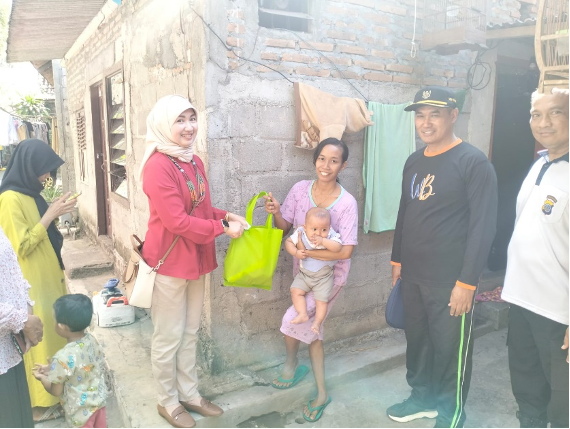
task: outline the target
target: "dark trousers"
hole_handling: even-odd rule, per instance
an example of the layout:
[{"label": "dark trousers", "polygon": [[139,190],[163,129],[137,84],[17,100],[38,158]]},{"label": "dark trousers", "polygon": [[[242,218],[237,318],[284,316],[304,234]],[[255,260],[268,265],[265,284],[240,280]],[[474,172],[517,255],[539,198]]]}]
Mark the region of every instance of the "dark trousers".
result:
[{"label": "dark trousers", "polygon": [[566,361],[567,351],[561,349],[568,325],[564,325],[515,305],[511,305],[509,313],[508,352],[512,389],[521,414],[534,419],[550,421],[552,427],[569,427],[569,366]]},{"label": "dark trousers", "polygon": [[10,369],[4,374],[0,375],[0,427],[5,428],[33,428],[34,426],[31,404],[23,360],[17,365]]},{"label": "dark trousers", "polygon": [[[473,339],[471,334],[473,310],[464,317],[452,317],[448,306],[453,285],[442,287],[429,287],[402,280],[402,287],[405,321],[405,332],[407,343],[406,362],[408,383],[412,388],[412,398],[429,409],[438,409],[438,425],[450,427],[461,426],[465,419],[464,406],[469,388],[472,366]],[[462,339],[462,323],[463,325],[463,342]]]}]

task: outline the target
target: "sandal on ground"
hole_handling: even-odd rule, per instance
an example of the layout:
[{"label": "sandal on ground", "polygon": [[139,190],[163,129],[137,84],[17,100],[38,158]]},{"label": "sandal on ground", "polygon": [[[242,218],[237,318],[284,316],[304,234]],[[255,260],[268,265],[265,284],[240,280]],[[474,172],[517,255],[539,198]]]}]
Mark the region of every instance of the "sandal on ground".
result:
[{"label": "sandal on ground", "polygon": [[64,418],[64,413],[62,408],[60,404],[55,404],[55,405],[48,407],[45,411],[40,417],[38,420],[34,419],[34,422],[37,423],[43,422],[60,418]]},{"label": "sandal on ground", "polygon": [[[287,389],[292,387],[299,383],[309,372],[309,368],[304,365],[300,365],[295,369],[294,379],[284,379],[280,376],[275,380],[271,381],[271,386],[277,389]],[[276,382],[283,383],[291,383],[284,386],[277,385]]]},{"label": "sandal on ground", "polygon": [[[311,422],[315,422],[319,420],[322,416],[324,409],[329,405],[332,400],[332,396],[329,396],[327,401],[323,404],[319,406],[313,407],[311,406],[311,402],[313,402],[316,398],[312,400],[311,400],[307,403],[307,407],[309,411],[309,416],[305,415],[305,413],[303,410],[303,416],[306,421]],[[311,417],[310,417],[314,411],[318,411],[313,420]]]}]

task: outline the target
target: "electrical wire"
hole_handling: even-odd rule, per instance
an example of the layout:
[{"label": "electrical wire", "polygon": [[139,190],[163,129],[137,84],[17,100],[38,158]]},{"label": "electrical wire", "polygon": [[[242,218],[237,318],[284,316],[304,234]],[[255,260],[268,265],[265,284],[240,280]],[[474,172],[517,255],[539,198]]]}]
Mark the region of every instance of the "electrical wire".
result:
[{"label": "electrical wire", "polygon": [[[487,87],[490,82],[492,74],[492,68],[489,62],[481,61],[481,57],[488,51],[497,47],[501,42],[499,42],[487,48],[481,49],[477,52],[476,57],[473,63],[469,68],[467,74],[467,89],[481,90]],[[479,80],[475,83],[475,77],[478,70],[481,70]]]},{"label": "electrical wire", "polygon": [[417,54],[417,45],[415,42],[416,33],[417,13],[417,0],[415,0],[414,3],[414,18],[413,31],[413,35],[411,43],[411,47],[410,54],[411,58],[415,58]]},{"label": "electrical wire", "polygon": [[[197,15],[204,24],[216,37],[224,46],[226,50],[232,52],[238,59],[260,65],[280,74],[285,79],[291,83],[295,83],[279,71],[263,63],[238,55],[235,51],[233,47],[229,47],[209,24],[204,19],[193,7],[191,7],[192,11]],[[331,60],[309,42],[308,42],[295,32],[288,29],[280,28],[273,28],[276,30],[280,30],[289,32],[309,46],[321,56],[331,63],[340,74],[342,78],[348,82],[351,87],[355,90],[369,103],[369,100],[344,74],[332,60]],[[250,58],[254,51],[253,49]],[[257,35],[256,37],[256,44],[257,42]]]},{"label": "electrical wire", "polygon": [[295,32],[288,29],[280,28],[274,28],[277,30],[287,31],[295,36],[300,40],[309,46],[314,50],[322,57],[332,64],[335,68],[340,74],[342,78],[348,82],[368,103],[369,99],[355,86],[348,79],[333,61],[331,60],[319,50],[314,47],[310,42],[308,42]]},{"label": "electrical wire", "polygon": [[204,19],[193,7],[191,7],[192,11],[200,18],[203,23],[216,37],[223,45],[227,51],[231,51],[236,57],[242,60],[254,63],[260,65],[269,69],[281,75],[285,79],[291,83],[295,83],[279,71],[267,65],[241,56],[236,53],[233,48],[228,46],[208,23]]}]

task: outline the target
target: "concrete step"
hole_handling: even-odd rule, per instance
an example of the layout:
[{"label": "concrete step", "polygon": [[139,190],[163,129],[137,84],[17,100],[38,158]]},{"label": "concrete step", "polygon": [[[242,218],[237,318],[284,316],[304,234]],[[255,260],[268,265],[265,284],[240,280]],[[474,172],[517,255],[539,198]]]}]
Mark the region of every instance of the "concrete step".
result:
[{"label": "concrete step", "polygon": [[[156,392],[150,362],[150,341],[153,329],[151,321],[145,311],[137,309],[137,319],[133,325],[110,328],[93,327],[92,332],[104,349],[124,427],[164,427],[168,424],[156,412]],[[253,417],[275,412],[280,413],[289,410],[292,404],[303,400],[315,391],[314,381],[312,372],[293,389],[279,390],[270,386],[270,382],[280,374],[281,365],[257,372],[241,369],[214,378],[200,374],[200,391],[224,409],[224,414],[216,418],[205,418],[193,413],[199,427],[235,427]],[[388,328],[359,338],[352,338],[339,348],[337,344],[328,345],[326,358],[327,384],[330,388],[369,377],[405,364],[405,352],[406,344],[403,331]],[[95,290],[99,290],[107,279],[104,274],[91,278],[70,279],[68,285],[70,292],[90,294]],[[494,325],[489,321],[478,321],[474,327],[474,337],[494,331]],[[299,356],[300,363],[311,367],[305,346]]]},{"label": "concrete step", "polygon": [[66,276],[70,279],[74,279],[90,277],[108,273],[112,276],[114,266],[113,261],[98,245],[93,243],[88,238],[81,238],[76,240],[64,240],[62,252],[62,256],[66,270]]},{"label": "concrete step", "polygon": [[503,285],[505,273],[505,270],[495,271],[489,271],[487,270],[482,273],[481,278],[479,284],[479,288],[478,293],[494,290],[498,287]]},{"label": "concrete step", "polygon": [[475,314],[477,318],[483,319],[490,323],[494,330],[499,330],[508,327],[508,320],[509,304],[505,302],[478,302],[475,306]]}]

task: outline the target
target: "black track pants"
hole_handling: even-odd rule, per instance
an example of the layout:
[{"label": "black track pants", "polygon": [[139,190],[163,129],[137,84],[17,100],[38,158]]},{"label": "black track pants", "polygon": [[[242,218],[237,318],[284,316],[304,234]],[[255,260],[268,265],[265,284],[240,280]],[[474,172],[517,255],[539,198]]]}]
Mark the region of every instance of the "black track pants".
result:
[{"label": "black track pants", "polygon": [[[430,409],[438,409],[438,424],[453,427],[462,425],[465,418],[464,406],[467,396],[471,376],[473,340],[471,333],[473,310],[463,317],[452,317],[448,306],[453,285],[448,285],[441,287],[428,287],[402,280],[402,285],[405,319],[405,333],[407,341],[406,363],[408,384],[412,387],[412,398]],[[463,321],[463,342],[461,333]]]},{"label": "black track pants", "polygon": [[569,366],[566,361],[567,351],[561,349],[567,326],[546,318],[516,305],[511,305],[509,312],[508,354],[512,388],[520,413],[534,419],[546,419],[551,423],[551,427],[569,427]]}]

